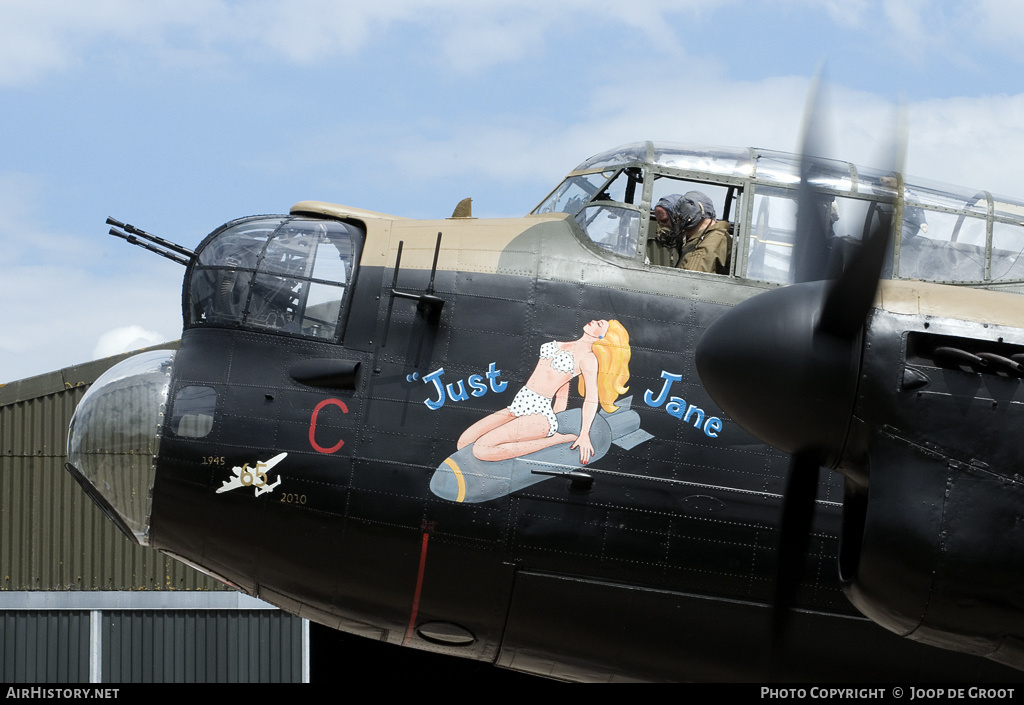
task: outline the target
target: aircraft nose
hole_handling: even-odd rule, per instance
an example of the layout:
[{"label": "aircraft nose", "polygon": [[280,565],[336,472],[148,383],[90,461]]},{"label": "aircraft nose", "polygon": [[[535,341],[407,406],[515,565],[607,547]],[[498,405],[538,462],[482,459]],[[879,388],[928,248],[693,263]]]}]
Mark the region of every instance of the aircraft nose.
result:
[{"label": "aircraft nose", "polygon": [[90,388],[77,407],[69,427],[66,467],[106,515],[132,540],[147,546],[155,468],[164,411],[166,407],[174,351],[158,350],[138,354],[119,363],[103,374]]},{"label": "aircraft nose", "polygon": [[826,467],[838,462],[849,427],[856,390],[859,341],[846,341],[817,330],[829,282],[809,282],[769,291],[741,303],[715,321],[703,335],[695,351],[695,362],[702,381],[715,402],[739,425],[758,438],[787,453],[810,452]]}]

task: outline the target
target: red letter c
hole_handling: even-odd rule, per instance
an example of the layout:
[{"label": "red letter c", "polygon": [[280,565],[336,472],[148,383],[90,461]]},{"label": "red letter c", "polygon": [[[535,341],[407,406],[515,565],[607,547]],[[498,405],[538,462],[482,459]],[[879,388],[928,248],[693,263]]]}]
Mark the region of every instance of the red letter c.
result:
[{"label": "red letter c", "polygon": [[344,413],[348,413],[347,407],[341,400],[330,398],[323,400],[317,405],[312,413],[309,428],[309,441],[312,447],[320,453],[329,454],[333,453],[340,449],[344,444],[344,440],[340,439],[335,445],[328,448],[322,447],[316,442],[315,437],[316,424],[318,415],[323,408],[328,405],[335,405],[341,408]]}]

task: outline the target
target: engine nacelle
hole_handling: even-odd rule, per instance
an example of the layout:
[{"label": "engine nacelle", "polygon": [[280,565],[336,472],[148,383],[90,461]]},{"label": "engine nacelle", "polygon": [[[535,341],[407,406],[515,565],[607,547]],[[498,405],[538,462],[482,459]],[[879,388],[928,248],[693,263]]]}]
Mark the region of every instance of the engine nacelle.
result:
[{"label": "engine nacelle", "polygon": [[1024,670],[1024,482],[997,474],[988,469],[958,462],[880,430],[873,439],[869,490],[848,481],[845,494],[840,569],[846,595],[859,610],[874,621],[899,635],[944,648],[976,654]]}]

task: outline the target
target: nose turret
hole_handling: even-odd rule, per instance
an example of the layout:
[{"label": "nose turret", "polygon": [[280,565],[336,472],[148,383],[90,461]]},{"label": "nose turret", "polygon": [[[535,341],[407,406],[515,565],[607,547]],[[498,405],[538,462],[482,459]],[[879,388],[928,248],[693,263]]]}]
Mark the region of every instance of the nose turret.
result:
[{"label": "nose turret", "polygon": [[167,398],[174,351],[160,350],[138,354],[117,364],[101,376],[88,391],[76,409],[69,428],[67,455],[69,471],[108,517],[132,540],[142,545],[148,545],[148,539],[156,459]]}]

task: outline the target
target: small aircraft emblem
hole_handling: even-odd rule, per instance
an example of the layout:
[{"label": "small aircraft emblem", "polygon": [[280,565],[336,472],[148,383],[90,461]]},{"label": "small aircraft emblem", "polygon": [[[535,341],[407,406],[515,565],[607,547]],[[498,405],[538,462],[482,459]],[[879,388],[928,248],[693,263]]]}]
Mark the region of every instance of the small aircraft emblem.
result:
[{"label": "small aircraft emblem", "polygon": [[281,453],[266,461],[257,461],[255,467],[250,467],[248,463],[232,468],[234,476],[224,481],[221,488],[217,489],[215,493],[221,493],[231,490],[244,487],[254,487],[256,497],[268,492],[272,492],[281,482],[280,474],[274,483],[268,484],[267,472],[286,457],[288,453]]}]

